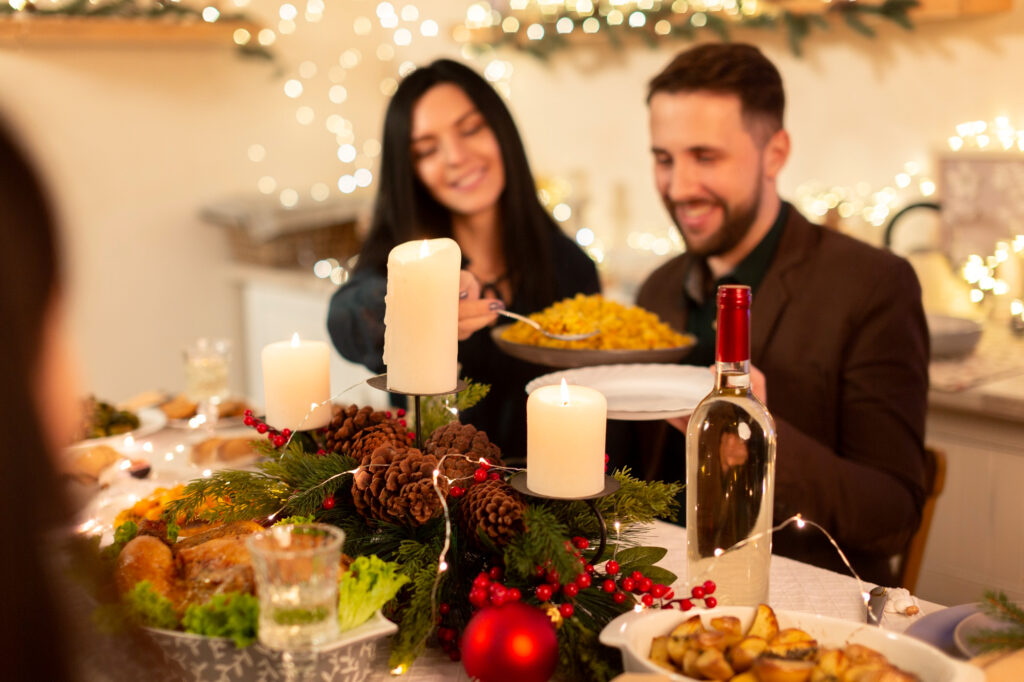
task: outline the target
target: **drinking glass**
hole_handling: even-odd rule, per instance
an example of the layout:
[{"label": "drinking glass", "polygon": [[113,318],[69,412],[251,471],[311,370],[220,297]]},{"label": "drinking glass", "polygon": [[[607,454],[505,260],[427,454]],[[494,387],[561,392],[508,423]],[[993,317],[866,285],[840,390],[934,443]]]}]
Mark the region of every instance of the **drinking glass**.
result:
[{"label": "drinking glass", "polygon": [[197,416],[201,417],[198,423],[205,423],[209,429],[216,425],[219,414],[219,404],[229,396],[228,378],[230,357],[230,343],[227,339],[202,337],[187,346],[184,351],[186,388],[185,393],[188,398],[198,403]]},{"label": "drinking glass", "polygon": [[258,636],[264,646],[281,652],[284,671],[289,681],[299,680],[311,675],[315,669],[318,649],[338,637],[338,591],[339,565],[344,534],[340,529],[324,524],[298,524],[276,526],[251,536],[246,541],[252,560],[260,610]]}]

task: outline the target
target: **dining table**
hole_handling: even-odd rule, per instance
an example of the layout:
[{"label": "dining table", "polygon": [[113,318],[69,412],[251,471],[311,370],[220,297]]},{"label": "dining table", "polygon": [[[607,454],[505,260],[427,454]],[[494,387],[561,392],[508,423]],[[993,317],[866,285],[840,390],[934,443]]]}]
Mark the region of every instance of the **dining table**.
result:
[{"label": "dining table", "polygon": [[[165,426],[141,437],[115,439],[114,445],[129,460],[143,460],[151,465],[147,477],[139,479],[131,475],[131,467],[115,465],[106,475],[101,493],[86,501],[82,509],[78,527],[84,532],[100,532],[112,535],[114,515],[158,486],[166,487],[210,474],[216,467],[193,464],[190,458],[192,445],[212,436],[255,434],[250,428],[222,428],[215,431],[205,428],[172,428]],[[861,581],[852,574],[842,574],[773,554],[770,567],[769,603],[776,609],[804,612],[862,623],[866,621],[865,593],[876,585]],[[392,675],[387,661],[389,649],[386,641],[380,641],[373,664],[372,680],[404,679],[422,682],[470,680],[462,665],[438,649],[427,647],[404,674],[397,678]],[[667,554],[658,564],[679,576],[671,587],[679,595],[688,594],[690,588],[686,574],[686,533],[683,527],[664,521],[654,521],[630,535],[641,545],[666,548]],[[920,599],[914,599],[918,612],[912,616],[887,608],[878,626],[898,634],[928,614],[941,610],[945,606]],[[803,532],[821,532],[808,525]]]}]

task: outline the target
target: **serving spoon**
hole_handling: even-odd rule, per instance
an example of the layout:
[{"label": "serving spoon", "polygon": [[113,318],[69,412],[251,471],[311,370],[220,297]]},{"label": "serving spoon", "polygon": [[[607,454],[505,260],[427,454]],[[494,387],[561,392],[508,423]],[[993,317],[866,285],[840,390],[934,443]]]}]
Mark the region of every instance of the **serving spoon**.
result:
[{"label": "serving spoon", "polygon": [[525,323],[532,327],[548,338],[565,341],[574,341],[586,339],[594,336],[598,334],[599,330],[595,330],[587,333],[575,334],[556,334],[543,329],[539,323],[525,316],[505,310],[495,310],[496,313]]}]

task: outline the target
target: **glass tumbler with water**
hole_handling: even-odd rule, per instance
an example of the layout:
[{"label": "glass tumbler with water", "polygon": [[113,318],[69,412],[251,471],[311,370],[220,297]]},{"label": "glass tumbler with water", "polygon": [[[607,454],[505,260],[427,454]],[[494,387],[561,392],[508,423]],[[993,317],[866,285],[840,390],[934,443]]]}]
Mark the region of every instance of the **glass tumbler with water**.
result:
[{"label": "glass tumbler with water", "polygon": [[196,340],[184,349],[186,387],[185,392],[189,399],[198,403],[197,414],[201,418],[197,424],[204,423],[208,426],[213,426],[217,422],[219,404],[229,396],[228,380],[230,357],[230,342],[225,339],[203,337]]},{"label": "glass tumbler with water", "polygon": [[260,609],[258,639],[264,646],[281,652],[284,669],[289,680],[301,679],[315,668],[317,650],[338,637],[338,590],[339,566],[344,533],[338,528],[324,524],[298,524],[276,526],[250,537],[247,546],[251,555]]}]

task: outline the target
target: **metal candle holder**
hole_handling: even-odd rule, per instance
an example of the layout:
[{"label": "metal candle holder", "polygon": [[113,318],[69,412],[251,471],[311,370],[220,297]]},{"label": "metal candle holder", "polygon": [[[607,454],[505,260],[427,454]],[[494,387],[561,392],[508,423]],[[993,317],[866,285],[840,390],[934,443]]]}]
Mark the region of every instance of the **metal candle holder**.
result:
[{"label": "metal candle holder", "polygon": [[598,520],[600,531],[600,539],[596,554],[594,556],[594,561],[599,561],[603,554],[607,543],[607,526],[604,518],[597,506],[596,500],[612,495],[620,489],[620,482],[612,476],[605,475],[605,484],[603,489],[595,494],[587,496],[567,498],[550,496],[534,492],[527,487],[527,473],[523,471],[512,476],[509,482],[514,489],[525,495],[541,499],[568,501],[577,500],[586,502]]},{"label": "metal candle holder", "polygon": [[388,388],[387,381],[387,373],[371,377],[365,382],[375,389],[400,395],[412,396],[414,400],[415,424],[415,442],[417,449],[421,449],[421,435],[422,431],[421,418],[421,398],[439,395],[446,395],[463,391],[468,387],[466,383],[463,379],[458,379],[453,390],[437,393],[427,394],[409,393]]}]

